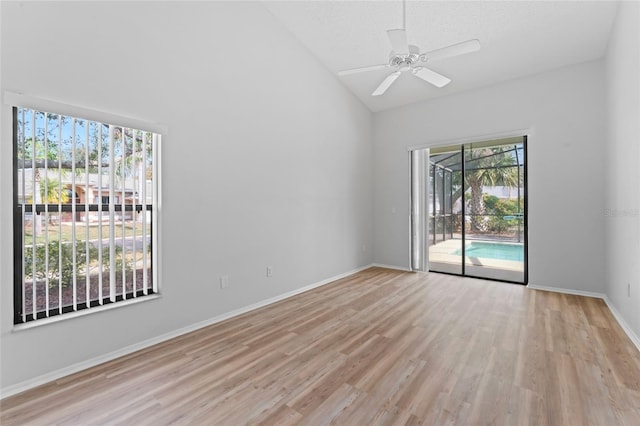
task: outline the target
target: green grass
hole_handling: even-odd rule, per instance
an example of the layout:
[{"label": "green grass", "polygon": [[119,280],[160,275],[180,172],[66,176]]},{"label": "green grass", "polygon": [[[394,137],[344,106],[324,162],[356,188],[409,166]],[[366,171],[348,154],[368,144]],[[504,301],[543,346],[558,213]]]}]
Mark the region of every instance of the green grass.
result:
[{"label": "green grass", "polygon": [[[73,230],[70,223],[62,223],[61,232],[58,224],[48,224],[48,241],[72,241],[72,234]],[[89,226],[89,240],[105,239],[109,239],[109,227],[107,223],[103,223],[101,237],[99,233],[99,227],[97,223],[91,223]],[[86,233],[87,225],[82,222],[78,222],[75,227],[76,229],[76,241],[86,241]],[[29,223],[25,228],[25,244],[33,244],[33,231],[32,227]],[[134,237],[133,222],[125,222],[124,237]],[[42,235],[36,237],[36,244],[44,244],[46,241],[46,224],[43,223],[42,230]],[[123,237],[123,227],[121,222],[115,225],[115,238]],[[135,223],[135,236],[143,236],[143,227],[141,223]],[[146,231],[146,235],[151,237],[151,226],[147,224]]]}]

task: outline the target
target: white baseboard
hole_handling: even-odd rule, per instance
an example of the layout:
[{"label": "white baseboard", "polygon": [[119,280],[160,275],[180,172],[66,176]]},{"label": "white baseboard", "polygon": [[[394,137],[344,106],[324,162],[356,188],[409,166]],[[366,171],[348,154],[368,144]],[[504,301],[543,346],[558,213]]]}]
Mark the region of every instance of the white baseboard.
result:
[{"label": "white baseboard", "polygon": [[547,291],[560,293],[567,294],[605,299],[605,293],[591,292],[571,289],[552,287],[543,286],[528,284],[526,287],[530,289]]},{"label": "white baseboard", "polygon": [[200,329],[263,307],[283,300],[349,276],[374,266],[370,264],[288,292],[217,316],[143,341],[103,355],[78,363],[51,372],[1,389],[0,398],[5,398],[41,385],[118,358],[185,334]]},{"label": "white baseboard", "polygon": [[640,352],[640,338],[627,323],[615,306],[608,297],[606,294],[603,299],[619,324],[624,331],[634,344]]},{"label": "white baseboard", "polygon": [[606,294],[602,293],[592,292],[561,288],[532,285],[530,283],[527,288],[554,292],[575,295],[598,298],[603,300],[620,326],[640,352],[640,339],[624,319],[620,313],[615,307]]},{"label": "white baseboard", "polygon": [[395,270],[407,272],[411,272],[413,271],[409,268],[383,264],[378,263],[374,263],[370,266],[374,267],[378,267],[382,268]]}]

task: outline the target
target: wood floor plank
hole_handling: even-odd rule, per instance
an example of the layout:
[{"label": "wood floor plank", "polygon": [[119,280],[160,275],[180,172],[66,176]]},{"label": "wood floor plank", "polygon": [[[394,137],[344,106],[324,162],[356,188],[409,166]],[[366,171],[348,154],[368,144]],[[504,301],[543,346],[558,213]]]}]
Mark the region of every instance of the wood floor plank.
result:
[{"label": "wood floor plank", "polygon": [[601,299],[530,290],[524,287],[445,275],[412,273],[380,268],[371,268],[335,282],[72,375],[0,401],[0,424],[5,425],[182,424],[337,425],[499,424],[506,425],[640,425],[640,354]]}]

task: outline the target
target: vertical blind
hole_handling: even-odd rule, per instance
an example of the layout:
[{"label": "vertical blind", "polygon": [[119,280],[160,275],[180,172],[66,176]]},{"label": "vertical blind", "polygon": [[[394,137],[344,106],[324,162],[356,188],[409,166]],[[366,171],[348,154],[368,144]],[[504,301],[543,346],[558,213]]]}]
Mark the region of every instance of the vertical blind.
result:
[{"label": "vertical blind", "polygon": [[428,246],[426,238],[428,231],[428,223],[426,219],[428,214],[426,197],[428,193],[427,184],[427,168],[429,156],[429,149],[418,149],[411,152],[411,270],[426,272],[428,269]]},{"label": "vertical blind", "polygon": [[14,323],[22,323],[157,293],[157,280],[153,279],[154,204],[157,200],[157,154],[161,136],[152,132],[26,108],[14,107]]}]

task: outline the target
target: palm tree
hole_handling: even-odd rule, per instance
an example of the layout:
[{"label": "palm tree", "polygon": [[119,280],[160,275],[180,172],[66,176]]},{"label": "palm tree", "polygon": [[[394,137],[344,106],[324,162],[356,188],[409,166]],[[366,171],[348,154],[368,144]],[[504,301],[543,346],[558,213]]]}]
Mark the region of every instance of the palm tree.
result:
[{"label": "palm tree", "polygon": [[[40,189],[41,199],[48,204],[63,204],[68,203],[70,199],[70,195],[69,191],[66,187],[66,185],[62,185],[59,180],[52,178],[45,178],[40,184]],[[49,213],[48,218],[50,225],[52,222],[52,217]],[[61,211],[57,213],[61,216]]]},{"label": "palm tree", "polygon": [[518,177],[519,161],[514,154],[519,146],[505,146],[489,148],[477,148],[465,150],[465,179],[463,188],[460,163],[461,156],[450,156],[452,162],[447,167],[453,167],[451,182],[454,190],[451,196],[451,203],[452,207],[470,189],[469,197],[464,197],[468,207],[467,211],[471,217],[471,229],[477,231],[486,232],[486,220],[482,215],[487,211],[483,198],[483,187],[488,186],[505,186],[509,188],[518,188],[522,182],[522,176]]},{"label": "palm tree", "polygon": [[[42,178],[41,176],[40,169],[35,169],[35,188],[34,193],[39,194],[39,197],[36,197],[35,203],[39,204],[43,203],[48,204],[63,204],[68,203],[70,199],[69,192],[66,185],[62,185],[58,179],[52,178]],[[36,224],[36,231],[36,235],[41,235],[41,228],[37,222]],[[28,203],[32,203],[34,198],[29,196]],[[49,216],[49,223],[51,223],[51,216]]]},{"label": "palm tree", "polygon": [[485,232],[487,227],[486,220],[482,215],[486,212],[482,191],[484,186],[506,186],[510,188],[519,186],[517,159],[512,154],[513,148],[506,147],[471,149],[465,153],[465,179],[466,187],[470,189],[469,210],[471,217],[471,228],[476,231]]},{"label": "palm tree", "polygon": [[52,178],[45,178],[42,182],[41,180],[40,189],[41,199],[48,204],[61,204],[68,203],[70,198],[68,188],[67,190],[66,185],[62,185],[58,179]]}]

